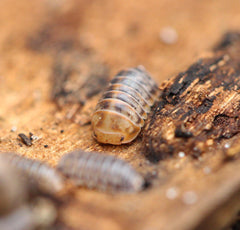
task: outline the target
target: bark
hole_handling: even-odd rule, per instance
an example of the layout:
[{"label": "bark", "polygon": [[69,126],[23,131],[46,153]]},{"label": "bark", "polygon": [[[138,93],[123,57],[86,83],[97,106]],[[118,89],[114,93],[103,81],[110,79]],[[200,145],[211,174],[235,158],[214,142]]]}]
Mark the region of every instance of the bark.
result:
[{"label": "bark", "polygon": [[162,94],[159,101],[154,108],[146,125],[143,140],[143,151],[148,158],[153,161],[157,161],[181,152],[188,154],[194,157],[198,157],[202,154],[207,152],[211,148],[216,148],[224,139],[228,139],[239,133],[240,129],[240,121],[239,117],[240,113],[240,57],[239,53],[240,49],[240,40],[239,33],[231,33],[231,36],[225,36],[216,48],[214,53],[208,58],[204,58],[199,60],[188,68],[185,72],[181,72],[175,77],[166,82],[161,86]]}]

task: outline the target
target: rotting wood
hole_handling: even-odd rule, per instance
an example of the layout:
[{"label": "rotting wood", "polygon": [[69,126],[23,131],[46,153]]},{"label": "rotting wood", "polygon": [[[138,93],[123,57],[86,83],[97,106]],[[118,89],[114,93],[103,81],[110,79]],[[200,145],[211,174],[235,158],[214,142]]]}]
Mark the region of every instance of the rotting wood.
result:
[{"label": "rotting wood", "polygon": [[215,149],[220,142],[224,139],[228,139],[239,133],[240,129],[240,66],[240,57],[239,53],[240,49],[240,38],[238,33],[230,36],[225,36],[222,42],[219,43],[211,57],[207,58],[201,59],[191,66],[188,70],[177,75],[175,78],[171,79],[161,86],[162,94],[159,101],[155,107],[146,125],[143,140],[143,150],[146,156],[152,161],[157,161],[173,155],[182,151],[195,157],[199,156],[211,147]]}]

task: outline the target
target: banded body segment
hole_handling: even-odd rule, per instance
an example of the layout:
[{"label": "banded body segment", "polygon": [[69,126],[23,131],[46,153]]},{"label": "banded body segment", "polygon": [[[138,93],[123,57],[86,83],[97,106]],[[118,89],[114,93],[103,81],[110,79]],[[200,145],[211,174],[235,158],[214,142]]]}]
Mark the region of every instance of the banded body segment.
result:
[{"label": "banded body segment", "polygon": [[146,100],[141,96],[141,94],[134,89],[128,86],[127,86],[120,84],[113,84],[115,85],[110,85],[107,91],[105,92],[112,91],[120,91],[126,93],[132,97],[138,102],[139,106],[141,106],[146,113],[149,113],[151,109],[151,108],[148,104]]},{"label": "banded body segment", "polygon": [[156,84],[142,67],[132,68],[119,72],[112,80],[102,97],[97,104],[95,112],[92,118],[92,125],[94,132],[94,136],[99,142],[118,145],[121,144],[128,143],[135,139],[144,125],[144,121],[147,117],[147,113],[150,112],[151,107],[159,96],[160,92]]},{"label": "banded body segment", "polygon": [[133,78],[125,77],[115,77],[111,82],[111,84],[121,84],[134,88],[146,101],[149,106],[152,106],[154,102],[154,100],[151,95],[148,91],[146,87],[145,86],[140,84],[139,82],[134,80]]},{"label": "banded body segment", "polygon": [[100,100],[96,107],[96,111],[103,110],[107,110],[116,112],[121,114],[125,116],[131,120],[131,121],[137,125],[139,125],[142,127],[144,124],[144,122],[140,115],[127,103],[118,99],[112,99],[109,98],[107,99]]},{"label": "banded body segment", "polygon": [[140,115],[142,119],[146,119],[147,118],[147,114],[142,107],[143,106],[139,106],[139,105],[135,98],[128,94],[127,93],[115,90],[111,90],[104,93],[102,98],[105,99],[109,98],[116,99],[120,100],[127,103]]},{"label": "banded body segment", "polygon": [[117,191],[130,192],[135,192],[139,191],[143,188],[144,182],[143,177],[139,174],[128,164],[122,160],[112,156],[91,152],[85,152],[80,150],[68,154],[63,156],[58,165],[58,169],[66,176],[70,178],[76,186],[85,186],[89,188],[93,188],[101,190],[119,192]]},{"label": "banded body segment", "polygon": [[35,184],[39,187],[39,189],[50,193],[54,193],[58,192],[63,189],[64,185],[64,181],[62,176],[55,169],[51,167],[47,164],[39,161],[27,158],[24,157],[14,153],[2,153],[1,156],[2,157],[12,166],[29,179]]},{"label": "banded body segment", "polygon": [[147,72],[141,69],[138,67],[136,68],[129,68],[128,70],[124,70],[120,72],[116,75],[116,78],[124,77],[135,80],[147,89],[147,92],[149,92],[152,98],[155,100],[159,97],[159,90],[156,83],[155,82],[148,74]]}]

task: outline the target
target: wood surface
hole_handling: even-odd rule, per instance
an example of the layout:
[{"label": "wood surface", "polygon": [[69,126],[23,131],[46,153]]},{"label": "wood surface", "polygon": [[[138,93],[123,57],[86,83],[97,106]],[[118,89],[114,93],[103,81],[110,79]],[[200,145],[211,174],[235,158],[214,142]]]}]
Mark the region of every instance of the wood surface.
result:
[{"label": "wood surface", "polygon": [[[149,187],[137,194],[109,194],[83,188],[66,189],[59,207],[59,215],[62,225],[59,229],[143,229],[221,229],[230,225],[236,219],[240,206],[239,200],[240,192],[239,158],[238,109],[238,88],[234,88],[239,77],[238,32],[222,37],[227,31],[239,31],[240,13],[240,4],[238,0],[200,1],[185,0],[181,1],[156,0],[123,2],[119,0],[115,1],[84,0],[56,1],[38,0],[30,1],[2,0],[0,4],[0,92],[1,99],[0,114],[0,152],[11,151],[35,159],[45,161],[55,167],[61,156],[70,151],[81,148],[87,151],[104,152],[126,160],[149,181]],[[148,119],[146,128],[136,140],[129,144],[120,146],[100,145],[92,137],[90,122],[91,114],[100,96],[99,92],[105,88],[105,84],[85,85],[89,76],[102,76],[104,83],[123,68],[135,66],[143,64],[163,90],[162,100],[168,99],[165,112],[182,107],[185,112],[189,109],[182,99],[182,91],[176,88],[171,90],[171,86],[189,76],[195,76],[196,70],[205,70],[200,74],[213,82],[204,81],[202,85],[198,82],[192,87],[189,99],[196,95],[193,107],[201,109],[196,121],[198,129],[185,129],[177,122],[171,127],[180,127],[176,135],[175,128],[168,129],[174,134],[167,146],[174,146],[174,151],[164,151],[165,156],[161,158],[162,148],[159,144],[163,139],[158,132],[154,133],[157,126],[163,129],[172,117],[170,115],[167,121],[163,121],[157,105]],[[234,108],[228,110],[229,123],[217,123],[209,134],[204,133],[202,126],[206,114],[211,113],[206,120],[206,124],[212,123],[220,112],[211,112],[213,106],[223,105],[225,99]],[[159,40],[159,31],[165,26],[172,26],[177,32],[179,37],[176,44],[168,45]],[[21,132],[28,136],[29,132],[39,137],[31,146],[24,145],[17,135]],[[157,144],[153,146],[153,151],[145,144],[147,139],[151,140],[157,137]],[[205,143],[195,155],[193,150],[195,146],[189,143]],[[222,91],[221,81],[226,82],[230,79],[227,91]],[[174,104],[170,92],[180,96],[178,103]],[[219,99],[215,89],[224,92]],[[78,87],[73,83],[77,78],[79,82]],[[186,154],[180,158],[179,151]],[[189,66],[193,73],[189,74]],[[211,91],[215,99],[211,98]]]}]

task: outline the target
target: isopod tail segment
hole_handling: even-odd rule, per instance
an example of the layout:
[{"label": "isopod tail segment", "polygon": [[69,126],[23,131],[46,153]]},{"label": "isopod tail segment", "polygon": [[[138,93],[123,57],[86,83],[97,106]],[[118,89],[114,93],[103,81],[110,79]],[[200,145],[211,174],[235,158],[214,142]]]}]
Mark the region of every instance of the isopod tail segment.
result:
[{"label": "isopod tail segment", "polygon": [[97,105],[94,113],[92,119],[93,136],[98,142],[108,144],[119,145],[131,142],[137,137],[144,125],[144,121],[147,117],[147,115],[151,110],[151,106],[159,99],[160,91],[157,85],[147,72],[143,66],[138,66],[138,67],[126,69],[119,72],[111,81],[105,92],[104,92]]}]

